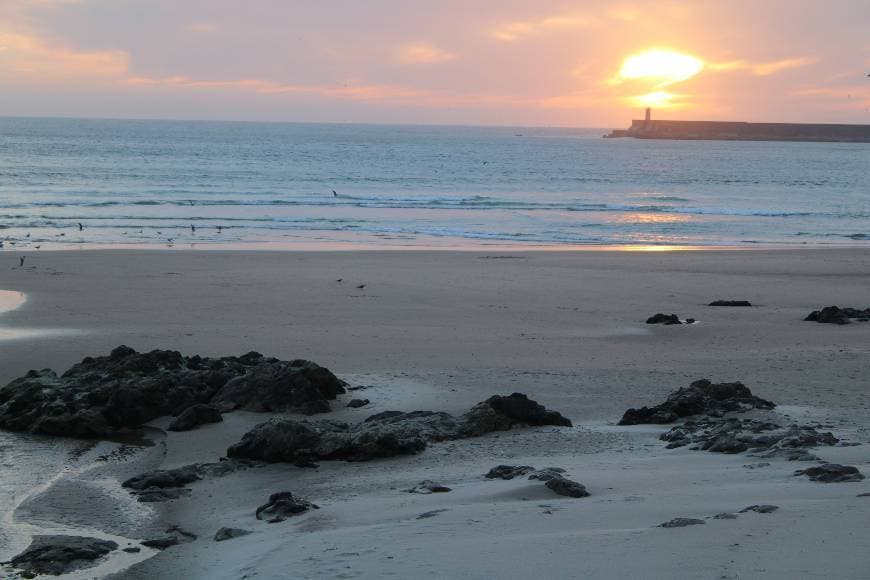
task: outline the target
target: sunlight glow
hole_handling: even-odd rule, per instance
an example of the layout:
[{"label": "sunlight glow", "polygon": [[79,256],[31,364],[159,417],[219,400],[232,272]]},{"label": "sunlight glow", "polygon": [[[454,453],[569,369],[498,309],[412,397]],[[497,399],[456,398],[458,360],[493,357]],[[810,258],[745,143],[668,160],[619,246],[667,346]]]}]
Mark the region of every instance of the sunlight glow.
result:
[{"label": "sunlight glow", "polygon": [[692,78],[704,69],[705,63],[697,57],[669,50],[653,49],[627,57],[623,63],[618,75],[619,80],[630,80],[643,79],[657,81],[656,88],[663,87]]},{"label": "sunlight glow", "polygon": [[636,96],[629,98],[633,105],[641,107],[666,108],[672,107],[677,96],[675,94],[665,91],[656,91],[646,94]]}]

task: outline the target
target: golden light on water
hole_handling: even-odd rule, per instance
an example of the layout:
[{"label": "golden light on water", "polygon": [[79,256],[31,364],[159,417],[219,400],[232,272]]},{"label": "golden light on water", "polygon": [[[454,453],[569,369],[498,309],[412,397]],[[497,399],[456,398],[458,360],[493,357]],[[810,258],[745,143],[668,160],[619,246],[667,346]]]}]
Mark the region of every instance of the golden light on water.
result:
[{"label": "golden light on water", "polygon": [[656,88],[663,87],[692,78],[704,69],[704,62],[700,59],[691,55],[669,50],[657,49],[652,49],[627,57],[624,61],[618,75],[621,80],[635,80],[642,79],[656,81]]}]

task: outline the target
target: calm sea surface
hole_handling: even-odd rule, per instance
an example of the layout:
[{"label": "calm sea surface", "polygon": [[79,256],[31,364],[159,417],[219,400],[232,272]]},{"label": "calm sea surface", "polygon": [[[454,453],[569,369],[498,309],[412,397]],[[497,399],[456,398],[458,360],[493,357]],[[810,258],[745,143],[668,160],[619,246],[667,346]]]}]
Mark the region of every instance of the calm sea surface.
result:
[{"label": "calm sea surface", "polygon": [[530,245],[619,244],[747,245],[870,245],[870,144],[651,141],[601,138],[603,130],[136,121],[0,118],[0,235],[6,249],[107,244],[145,244],[206,247],[210,244],[345,242],[375,246],[459,246],[514,243]]}]

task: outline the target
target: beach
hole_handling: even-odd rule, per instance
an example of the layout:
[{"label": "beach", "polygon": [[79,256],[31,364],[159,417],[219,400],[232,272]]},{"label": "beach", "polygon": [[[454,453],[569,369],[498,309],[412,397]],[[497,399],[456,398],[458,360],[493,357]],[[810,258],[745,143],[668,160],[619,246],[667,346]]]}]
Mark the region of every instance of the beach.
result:
[{"label": "beach", "polygon": [[[360,463],[322,461],[316,470],[278,463],[194,483],[189,497],[160,504],[138,504],[117,483],[140,471],[218,460],[239,437],[270,414],[226,413],[223,422],[187,432],[159,435],[152,447],[137,447],[69,482],[94,502],[86,509],[30,499],[11,516],[13,525],[53,520],[137,540],[173,524],[197,534],[197,540],[117,565],[116,578],[280,578],[338,578],[410,577],[519,578],[541,573],[560,577],[729,578],[865,578],[870,570],[870,537],[864,527],[870,507],[868,482],[820,484],[792,474],[805,466],[781,459],[761,460],[746,456],[665,448],[658,438],[668,425],[617,426],[625,409],[659,403],[672,391],[699,379],[744,382],[754,394],[777,403],[783,421],[823,425],[843,441],[861,444],[815,449],[823,459],[869,471],[870,403],[866,372],[870,324],[830,325],[803,321],[810,311],[831,305],[866,308],[870,258],[863,248],[693,251],[536,251],[476,248],[465,251],[218,251],[107,250],[28,252],[24,268],[10,252],[0,273],[0,290],[25,293],[24,303],[0,316],[0,380],[3,384],[35,368],[62,371],[87,356],[105,355],[122,343],[140,351],[167,349],[206,356],[240,355],[252,350],[287,360],[302,358],[317,362],[360,390],[340,396],[328,417],[353,423],[385,410],[434,410],[458,413],[495,394],[522,393],[569,418],[575,426],[519,429],[431,445],[420,454]],[[491,467],[503,463],[562,468],[591,492],[585,499],[564,498],[525,478],[503,481],[482,478]],[[321,507],[292,520],[271,525],[254,519],[255,509],[278,491],[291,491]],[[777,504],[776,513],[746,513],[731,521],[704,518],[756,504]],[[451,486],[451,493],[420,495],[403,492],[425,478]],[[696,319],[696,324],[665,326],[643,324],[658,312]],[[210,538],[222,526],[245,528],[255,533],[218,544]],[[677,530],[655,527],[677,517],[705,519],[705,524]],[[716,299],[750,300],[752,308],[707,307]],[[355,396],[371,400],[360,410],[344,407]],[[100,502],[113,502],[114,509],[92,509]],[[168,417],[151,425],[165,429]]]}]

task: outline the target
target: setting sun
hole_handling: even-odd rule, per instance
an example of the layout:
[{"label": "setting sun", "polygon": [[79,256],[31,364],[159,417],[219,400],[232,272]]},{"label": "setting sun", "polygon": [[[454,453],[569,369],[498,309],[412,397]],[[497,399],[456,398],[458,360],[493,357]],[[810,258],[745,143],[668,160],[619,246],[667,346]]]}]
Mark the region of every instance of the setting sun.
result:
[{"label": "setting sun", "polygon": [[646,79],[656,81],[656,87],[662,87],[692,78],[704,69],[704,62],[700,59],[690,55],[668,50],[653,49],[625,58],[619,73],[619,78],[625,80]]}]

